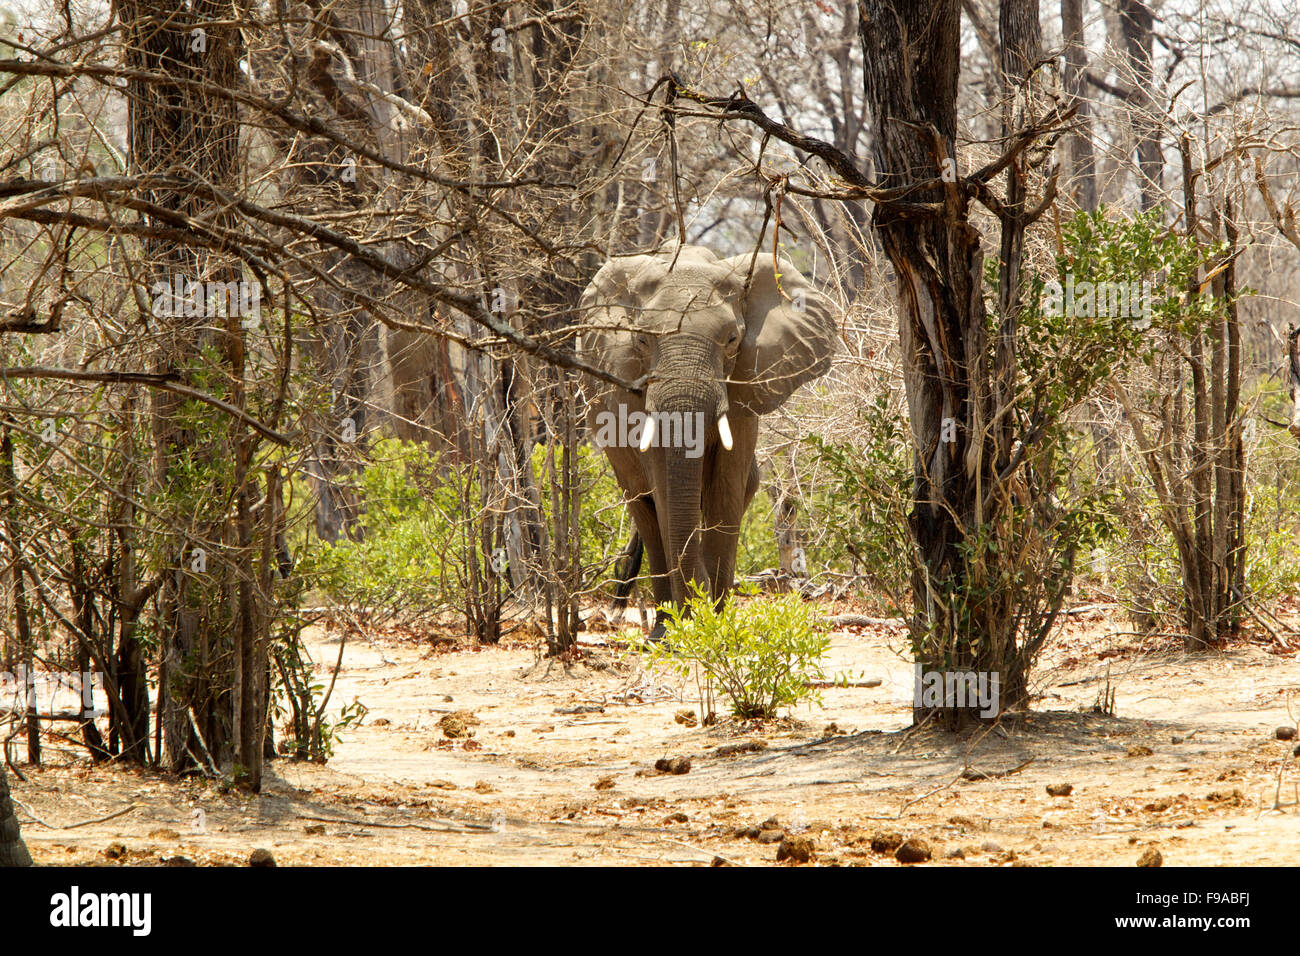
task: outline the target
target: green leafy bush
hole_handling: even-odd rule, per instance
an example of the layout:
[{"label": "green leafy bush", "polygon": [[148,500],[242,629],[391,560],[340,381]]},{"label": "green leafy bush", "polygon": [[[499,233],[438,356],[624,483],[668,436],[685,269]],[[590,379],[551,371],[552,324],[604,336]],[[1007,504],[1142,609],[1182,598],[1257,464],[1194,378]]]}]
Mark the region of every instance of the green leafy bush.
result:
[{"label": "green leafy bush", "polygon": [[445,475],[438,479],[438,461],[425,445],[393,439],[379,439],[370,450],[371,461],[358,478],[363,508],[364,537],[357,541],[319,542],[312,535],[307,538],[308,549],[296,572],[337,605],[379,616],[426,615],[454,605],[457,592],[455,550],[460,533],[458,523],[460,503],[456,484]]},{"label": "green leafy bush", "polygon": [[[473,467],[443,459],[421,443],[379,437],[368,450],[369,462],[354,480],[361,504],[361,539],[324,543],[304,530],[295,545],[303,556],[295,572],[321,597],[344,609],[363,610],[372,623],[387,617],[417,618],[464,607],[470,563],[486,561],[479,539],[480,515],[466,511],[466,501],[476,501],[477,476]],[[622,496],[602,453],[595,449],[579,447],[577,477],[581,493],[580,532],[585,581],[609,567],[631,533]],[[553,530],[547,447],[538,445],[532,453],[533,478],[540,493],[541,521]],[[309,516],[302,516],[298,522],[305,530]],[[310,494],[294,496],[309,504]]]},{"label": "green leafy bush", "polygon": [[[577,450],[577,481],[581,496],[579,527],[581,550],[584,565],[598,574],[611,567],[633,530],[620,489],[603,451],[588,445],[580,445]],[[541,493],[542,520],[553,530],[553,502],[548,491],[551,481],[547,457],[549,449],[544,445],[537,445],[532,452],[532,464],[535,483]],[[592,577],[593,583],[600,577]]]},{"label": "green leafy bush", "polygon": [[[1247,467],[1247,500],[1245,581],[1250,597],[1260,601],[1271,601],[1300,588],[1300,561],[1296,560],[1296,543],[1300,538],[1300,456],[1295,440],[1287,430],[1248,419],[1244,438]],[[1259,407],[1259,418],[1286,421],[1289,417],[1290,397],[1285,385],[1268,379],[1256,388],[1246,390],[1245,402]]]},{"label": "green leafy bush", "polygon": [[853,442],[828,440],[816,434],[804,439],[828,479],[822,482],[822,491],[810,503],[815,519],[851,560],[850,570],[862,576],[873,593],[884,596],[891,611],[908,611],[910,529],[906,517],[912,506],[912,451],[906,418],[883,392],[857,412],[858,439]]},{"label": "green leafy bush", "polygon": [[702,715],[707,719],[712,715],[712,692],[714,685],[729,697],[734,715],[742,719],[771,719],[780,708],[820,698],[810,682],[825,680],[821,662],[830,646],[829,625],[819,617],[816,608],[794,595],[756,597],[746,601],[731,600],[719,611],[710,597],[694,584],[685,610],[670,604],[664,607],[670,619],[662,643],[641,645],[653,665],[666,664],[689,677],[692,664],[699,665]]},{"label": "green leafy bush", "polygon": [[738,542],[736,566],[735,570],[738,577],[757,573],[766,569],[778,566],[780,558],[774,530],[774,514],[770,498],[760,491],[742,518]]}]

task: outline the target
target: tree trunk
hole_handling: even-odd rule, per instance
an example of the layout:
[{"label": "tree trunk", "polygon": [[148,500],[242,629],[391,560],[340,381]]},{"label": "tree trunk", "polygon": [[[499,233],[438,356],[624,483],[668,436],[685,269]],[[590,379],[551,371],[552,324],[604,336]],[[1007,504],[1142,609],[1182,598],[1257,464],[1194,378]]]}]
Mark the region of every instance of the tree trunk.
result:
[{"label": "tree trunk", "polygon": [[[1021,301],[1021,270],[1026,224],[1024,220],[1029,169],[1022,154],[1011,163],[1007,173],[1007,192],[1001,216],[1001,243],[999,269],[999,327],[995,353],[994,384],[995,414],[991,423],[996,467],[999,473],[1008,467],[1014,435],[1017,367],[1016,340]],[[1004,147],[1009,146],[1016,131],[1029,123],[1036,111],[1036,97],[1032,75],[1041,55],[1041,36],[1037,0],[1001,0],[999,20],[1003,106],[1002,132]]]},{"label": "tree trunk", "polygon": [[1156,207],[1163,199],[1162,186],[1164,162],[1160,143],[1161,125],[1155,95],[1153,57],[1153,17],[1146,0],[1118,0],[1118,13],[1128,67],[1131,92],[1128,99],[1129,115],[1136,144],[1139,186],[1141,195],[1141,207],[1144,211]]},{"label": "tree trunk", "polygon": [[1195,168],[1189,135],[1181,140],[1184,221],[1188,239],[1199,246],[1202,231],[1227,238],[1226,252],[1205,264],[1205,272],[1214,276],[1206,283],[1197,272],[1188,277],[1183,295],[1193,304],[1207,284],[1223,310],[1173,344],[1187,370],[1176,364],[1166,377],[1165,394],[1159,410],[1159,441],[1148,435],[1136,408],[1121,385],[1117,391],[1160,502],[1161,515],[1178,548],[1188,649],[1201,650],[1230,636],[1239,626],[1244,595],[1245,531],[1245,466],[1240,407],[1241,349],[1235,267],[1238,235],[1230,202],[1222,210],[1212,207],[1209,225],[1201,223],[1194,184],[1204,178],[1204,170]]},{"label": "tree trunk", "polygon": [[773,480],[768,486],[768,494],[772,501],[774,533],[777,544],[781,586],[783,590],[792,584],[797,588],[798,581],[807,577],[806,551],[798,523],[797,486],[793,458],[786,462],[786,471],[783,478]]},{"label": "tree trunk", "polygon": [[1292,408],[1289,431],[1300,442],[1300,326],[1290,326],[1288,331],[1287,346],[1287,355],[1289,374],[1290,397]]},{"label": "tree trunk", "polygon": [[10,427],[10,420],[6,420],[0,433],[0,488],[3,492],[5,535],[8,540],[10,573],[12,584],[14,618],[18,641],[18,654],[21,661],[22,676],[20,680],[21,692],[27,704],[25,714],[28,762],[39,766],[41,759],[40,722],[35,704],[34,683],[35,648],[31,634],[29,610],[25,583],[26,563],[20,537],[20,526],[17,517],[17,484],[14,461],[14,449]]},{"label": "tree trunk", "polygon": [[[78,539],[76,529],[71,529],[68,534],[69,546],[72,561],[69,590],[77,626],[82,633],[77,643],[76,657],[78,673],[85,682],[92,669],[90,646],[95,630],[94,595],[88,580],[88,564],[84,543]],[[83,684],[82,709],[83,721],[80,726],[83,742],[95,763],[110,759],[112,755],[106,746],[92,715],[85,712],[94,710],[92,698],[93,681],[88,689]]]},{"label": "tree trunk", "polygon": [[19,824],[16,818],[14,805],[11,797],[4,760],[0,758],[0,867],[22,867],[32,865],[32,859],[21,836]]},{"label": "tree trunk", "polygon": [[[237,724],[256,682],[243,681],[240,665],[257,636],[250,634],[239,583],[255,580],[254,551],[239,540],[240,517],[251,493],[250,449],[247,430],[214,413],[195,425],[177,395],[153,393],[154,486],[172,512],[158,622],[160,664],[165,676],[159,695],[164,766],[175,771],[195,764],[204,749],[218,762],[228,765],[241,755]],[[125,0],[120,6],[129,69],[196,82],[168,84],[132,79],[128,84],[128,117],[132,173],[148,175],[172,171],[178,157],[185,157],[187,172],[221,190],[239,193],[241,117],[236,103],[209,92],[211,88],[238,89],[245,83],[239,64],[243,53],[240,26],[216,0],[199,0],[182,9],[153,0]],[[219,375],[237,408],[246,403],[245,333],[238,309],[196,319],[188,315],[150,315],[150,328],[155,329],[154,368],[188,381],[207,371]],[[152,238],[144,241],[148,282],[224,282],[243,279],[234,257]],[[233,214],[203,194],[160,187],[146,190],[143,198],[169,211],[220,227],[232,226]],[[178,488],[191,488],[186,499],[174,498]],[[259,763],[244,769],[256,780]]]},{"label": "tree trunk", "polygon": [[113,569],[113,612],[118,621],[118,646],[109,674],[105,676],[106,690],[110,696],[110,738],[116,738],[119,756],[143,765],[149,758],[149,728],[150,706],[146,655],[139,636],[139,620],[147,603],[159,589],[163,579],[157,578],[149,585],[140,585],[136,543],[139,530],[135,503],[139,495],[141,466],[135,464],[138,458],[135,436],[138,425],[135,395],[130,393],[123,404],[115,449],[120,461],[131,463],[124,468],[112,518],[117,546],[117,556]]},{"label": "tree trunk", "polygon": [[[1024,701],[1029,662],[1016,646],[1012,589],[999,583],[1000,549],[981,544],[997,533],[999,503],[1004,496],[995,467],[1001,444],[995,423],[997,375],[1003,375],[1003,401],[1014,365],[1014,311],[1009,311],[1000,330],[995,370],[990,368],[980,237],[970,223],[966,193],[943,172],[955,155],[960,12],[957,0],[922,5],[892,0],[864,0],[860,5],[860,37],[864,53],[866,95],[874,125],[873,157],[881,186],[900,187],[925,179],[942,180],[942,185],[909,191],[906,203],[877,204],[872,223],[896,272],[905,388],[914,443],[913,511],[908,515],[914,547],[912,640],[917,663],[925,672],[974,671],[999,675],[1002,709]],[[975,707],[923,707],[919,700],[913,708],[917,721],[934,712],[952,727],[974,717]],[[1007,12],[1006,31],[1016,38],[1033,37],[1036,18],[1026,9]],[[1018,39],[1008,54],[1008,65],[1021,72],[1034,60],[1031,42]],[[1018,262],[1001,270],[1010,277]],[[1013,242],[1009,254],[1018,257],[1018,244]]]},{"label": "tree trunk", "polygon": [[1085,93],[1088,60],[1084,28],[1084,12],[1087,0],[1061,0],[1062,34],[1065,42],[1064,87],[1070,104],[1076,107],[1075,122],[1078,128],[1066,138],[1066,151],[1069,167],[1067,179],[1069,190],[1077,204],[1083,209],[1089,211],[1095,210],[1098,202],[1096,179],[1095,156],[1092,138],[1091,104]]}]

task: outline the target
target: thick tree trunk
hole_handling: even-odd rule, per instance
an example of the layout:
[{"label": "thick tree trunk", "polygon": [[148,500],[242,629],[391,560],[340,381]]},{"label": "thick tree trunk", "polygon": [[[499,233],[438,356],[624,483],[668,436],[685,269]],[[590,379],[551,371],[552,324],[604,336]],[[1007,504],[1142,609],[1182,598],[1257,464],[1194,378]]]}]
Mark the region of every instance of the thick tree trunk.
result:
[{"label": "thick tree trunk", "polygon": [[[877,205],[872,222],[896,273],[905,387],[914,442],[914,506],[909,518],[918,563],[914,566],[912,638],[918,666],[930,672],[975,671],[999,675],[1002,709],[1024,702],[1029,661],[1016,645],[1013,590],[1000,583],[1000,553],[976,544],[999,533],[999,508],[1005,496],[995,464],[1006,457],[1007,432],[995,420],[999,400],[1009,402],[1011,377],[1015,367],[1014,314],[1019,242],[1012,238],[1006,265],[1008,310],[1000,327],[996,355],[991,358],[983,294],[983,260],[978,232],[970,224],[966,192],[944,172],[955,154],[960,12],[957,0],[922,5],[892,0],[862,0],[859,32],[864,53],[866,95],[874,125],[873,158],[882,187],[898,187],[931,178],[941,185],[909,191],[906,202]],[[1004,29],[1015,42],[1005,59],[1010,72],[1022,74],[1033,62],[1036,19],[1029,8],[1009,12]],[[976,707],[922,706],[918,700],[913,713],[918,720],[934,712],[952,727],[972,717]]]},{"label": "thick tree trunk", "polygon": [[[173,510],[176,532],[167,546],[169,567],[163,579],[158,628],[163,679],[159,694],[163,765],[176,771],[208,758],[229,767],[238,761],[255,787],[260,777],[260,743],[250,750],[243,735],[251,730],[246,716],[259,698],[257,675],[265,672],[265,661],[250,663],[266,646],[255,628],[264,620],[251,605],[268,595],[252,596],[256,551],[249,539],[248,503],[254,494],[250,435],[223,416],[189,423],[179,397],[159,391],[153,395],[154,486]],[[239,89],[245,81],[239,65],[243,52],[239,24],[214,0],[198,0],[182,10],[151,0],[131,0],[120,5],[128,68],[197,82],[170,85],[133,80],[127,85],[132,172],[148,175],[171,171],[183,156],[187,173],[231,193],[238,192],[241,119],[237,105],[208,91],[212,87]],[[204,369],[220,375],[236,408],[246,404],[246,331],[238,308],[200,316],[152,315],[149,324],[157,329],[154,368],[187,379]],[[233,258],[154,239],[145,243],[149,281],[230,282],[244,278]],[[168,210],[220,226],[229,224],[230,214],[200,194],[161,188],[147,191],[146,199]],[[212,353],[221,356],[221,364],[208,370]],[[187,498],[166,500],[187,486]]]},{"label": "thick tree trunk", "polygon": [[[977,235],[968,223],[965,198],[954,189],[947,196],[937,187],[915,194],[915,202],[941,204],[939,215],[908,217],[888,206],[877,206],[872,222],[896,271],[906,393],[914,438],[914,508],[909,519],[923,565],[913,579],[919,629],[941,626],[947,609],[938,604],[949,585],[960,584],[962,522],[971,516],[975,483],[965,464],[971,417],[979,417],[970,379],[983,346],[984,308],[980,290],[982,259]],[[942,0],[933,7],[885,0],[868,0],[861,4],[860,38],[864,50],[866,95],[874,125],[873,160],[883,187],[898,187],[917,179],[939,178],[941,160],[954,158],[956,127],[955,105],[958,70],[958,10],[953,0]],[[945,420],[965,427],[956,427],[953,441],[942,441]],[[935,129],[937,142],[924,134],[929,125]]]},{"label": "thick tree trunk", "polygon": [[1083,209],[1089,211],[1095,210],[1098,201],[1095,153],[1092,138],[1091,104],[1085,92],[1088,61],[1084,29],[1084,12],[1087,0],[1061,0],[1062,34],[1065,42],[1064,87],[1070,104],[1076,108],[1075,121],[1077,130],[1066,138],[1066,151],[1069,167],[1067,181],[1075,202]]},{"label": "thick tree trunk", "polygon": [[20,867],[32,865],[32,859],[21,836],[19,824],[16,818],[14,805],[10,793],[6,769],[0,758],[0,867]]},{"label": "thick tree trunk", "polygon": [[1128,67],[1131,93],[1128,99],[1129,114],[1135,140],[1142,210],[1150,210],[1163,200],[1162,182],[1164,161],[1160,143],[1161,126],[1155,94],[1153,56],[1153,15],[1145,0],[1118,0],[1118,13]]},{"label": "thick tree trunk", "polygon": [[[35,648],[31,632],[25,579],[26,563],[20,536],[20,524],[17,518],[17,483],[14,462],[14,448],[10,428],[10,421],[6,420],[0,433],[0,489],[3,493],[4,523],[9,552],[8,559],[12,585],[14,620],[23,675],[28,682],[34,680]],[[29,684],[22,689],[23,698],[27,703],[25,714],[28,762],[39,766],[41,759],[40,723],[35,704],[35,695],[28,690]]]}]

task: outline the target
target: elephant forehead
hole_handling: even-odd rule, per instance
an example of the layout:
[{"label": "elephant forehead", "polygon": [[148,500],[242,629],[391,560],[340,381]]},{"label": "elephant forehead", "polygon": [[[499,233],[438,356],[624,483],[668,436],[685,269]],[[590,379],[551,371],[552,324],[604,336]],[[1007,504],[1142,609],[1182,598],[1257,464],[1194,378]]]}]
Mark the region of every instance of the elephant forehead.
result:
[{"label": "elephant forehead", "polygon": [[668,290],[685,293],[712,293],[722,289],[731,281],[733,270],[727,265],[716,262],[711,263],[687,258],[680,259],[670,271],[671,258],[647,257],[638,258],[634,267],[628,270],[616,270],[613,278],[618,279],[621,271],[627,290],[637,295],[649,295]]}]

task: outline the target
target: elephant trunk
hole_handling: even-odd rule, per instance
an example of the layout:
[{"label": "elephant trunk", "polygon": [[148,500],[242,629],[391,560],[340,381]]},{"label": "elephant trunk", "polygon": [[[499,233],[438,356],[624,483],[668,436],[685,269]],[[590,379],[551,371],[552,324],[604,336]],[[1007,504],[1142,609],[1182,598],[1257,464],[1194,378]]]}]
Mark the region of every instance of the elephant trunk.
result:
[{"label": "elephant trunk", "polygon": [[700,459],[686,457],[684,448],[665,449],[664,464],[666,475],[666,487],[669,491],[668,509],[663,517],[663,533],[674,602],[682,606],[690,595],[688,581],[694,579],[704,583],[701,554],[700,508],[702,484],[702,463]]},{"label": "elephant trunk", "polygon": [[[706,448],[719,433],[717,424],[727,412],[726,393],[708,355],[689,356],[699,367],[678,375],[661,365],[662,377],[647,389],[646,411],[656,421],[658,453],[656,459],[655,486],[662,490],[663,501],[656,501],[674,603],[682,605],[690,596],[689,582],[694,578],[708,593],[709,583],[702,560],[701,523],[703,468]],[[729,441],[730,435],[725,425],[723,433]]]}]

